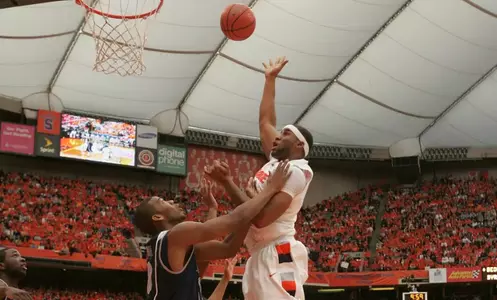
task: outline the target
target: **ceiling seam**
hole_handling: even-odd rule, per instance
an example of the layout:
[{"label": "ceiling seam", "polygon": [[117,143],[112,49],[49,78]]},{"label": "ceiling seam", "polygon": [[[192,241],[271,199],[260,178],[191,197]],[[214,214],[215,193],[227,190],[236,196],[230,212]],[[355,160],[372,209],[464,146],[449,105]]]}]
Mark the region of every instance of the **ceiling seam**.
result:
[{"label": "ceiling seam", "polygon": [[[49,93],[51,93],[59,77],[61,72],[65,65],[74,47],[80,36],[87,21],[87,16],[88,12],[85,12],[85,13],[80,23],[76,29],[75,32],[76,32],[74,36],[67,47],[65,52],[50,81],[47,91]],[[99,1],[97,0],[93,0],[90,6],[93,6],[96,1]],[[62,103],[62,98],[61,101]]]},{"label": "ceiling seam", "polygon": [[353,93],[379,106],[391,111],[407,116],[415,118],[423,119],[427,119],[431,120],[436,118],[438,116],[429,116],[410,113],[393,107],[375,99],[349,86],[345,84],[338,80],[337,79],[336,84],[339,85]]},{"label": "ceiling seam", "polygon": [[370,38],[364,44],[339,71],[335,76],[321,91],[311,102],[307,107],[294,122],[296,124],[300,122],[310,111],[314,106],[324,95],[338,79],[350,66],[369,46],[386,28],[389,25],[415,0],[407,0]]},{"label": "ceiling seam", "polygon": [[[186,92],[184,96],[177,106],[177,110],[181,111],[183,107],[203,77],[214,61],[220,53],[228,41],[228,37],[224,37],[216,49],[213,54],[202,69],[201,71],[190,87]],[[247,5],[251,8],[253,8],[259,0],[253,0]]]},{"label": "ceiling seam", "polygon": [[0,35],[0,39],[5,39],[20,40],[39,39],[45,39],[58,37],[71,34],[73,34],[76,32],[73,30],[69,31],[58,33],[44,35],[34,36],[14,36]]},{"label": "ceiling seam", "polygon": [[425,134],[449,112],[467,96],[477,87],[489,77],[493,72],[497,70],[497,64],[496,64],[485,73],[475,82],[458,97],[445,109],[418,135],[418,138],[420,138]]}]

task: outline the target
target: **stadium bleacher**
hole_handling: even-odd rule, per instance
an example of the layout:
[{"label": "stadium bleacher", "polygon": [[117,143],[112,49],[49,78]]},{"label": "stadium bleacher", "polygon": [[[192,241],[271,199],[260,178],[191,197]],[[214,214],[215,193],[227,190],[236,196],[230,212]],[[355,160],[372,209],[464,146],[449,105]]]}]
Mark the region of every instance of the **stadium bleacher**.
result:
[{"label": "stadium bleacher", "polygon": [[[310,271],[345,271],[422,269],[426,267],[492,265],[497,259],[495,244],[497,181],[487,178],[465,180],[445,178],[437,181],[427,181],[417,188],[383,190],[373,186],[326,199],[313,206],[304,208],[299,215],[297,226],[297,237],[307,245],[310,255]],[[159,194],[164,197],[174,196],[166,191],[154,189],[56,177],[43,177],[27,173],[0,173],[0,206],[2,213],[0,240],[7,245],[54,250],[69,254],[76,252],[92,255],[102,254],[127,256],[126,238],[133,237],[132,211],[143,197]],[[206,212],[196,191],[181,193],[177,198],[187,210],[189,219],[203,221]],[[230,210],[229,201],[220,200],[219,210],[222,215]],[[377,242],[372,238],[377,218],[382,218]],[[376,243],[376,255],[370,258],[371,243]],[[379,211],[380,201],[385,201],[385,211]],[[242,249],[242,259],[248,258],[248,253]],[[364,253],[358,258],[352,253]]]}]

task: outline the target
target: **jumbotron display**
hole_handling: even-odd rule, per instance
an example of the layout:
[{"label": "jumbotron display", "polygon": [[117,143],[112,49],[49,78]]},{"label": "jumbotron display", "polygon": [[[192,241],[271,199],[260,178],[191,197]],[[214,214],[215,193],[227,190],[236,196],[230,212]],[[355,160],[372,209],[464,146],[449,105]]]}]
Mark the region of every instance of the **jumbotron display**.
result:
[{"label": "jumbotron display", "polygon": [[135,162],[136,125],[118,121],[111,121],[99,118],[88,117],[62,113],[61,127],[60,156],[64,157],[97,162],[114,164],[128,166],[134,166]]}]

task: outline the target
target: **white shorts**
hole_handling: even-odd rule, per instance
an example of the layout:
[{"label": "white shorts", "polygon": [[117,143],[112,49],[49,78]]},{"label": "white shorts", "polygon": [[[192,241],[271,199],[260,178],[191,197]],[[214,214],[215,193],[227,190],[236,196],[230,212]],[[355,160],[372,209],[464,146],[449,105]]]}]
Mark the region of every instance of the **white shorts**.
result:
[{"label": "white shorts", "polygon": [[242,286],[245,300],[304,300],[305,298],[303,286],[308,277],[308,254],[305,246],[300,242],[292,238],[284,238],[272,243],[267,246],[252,253],[245,267]]}]

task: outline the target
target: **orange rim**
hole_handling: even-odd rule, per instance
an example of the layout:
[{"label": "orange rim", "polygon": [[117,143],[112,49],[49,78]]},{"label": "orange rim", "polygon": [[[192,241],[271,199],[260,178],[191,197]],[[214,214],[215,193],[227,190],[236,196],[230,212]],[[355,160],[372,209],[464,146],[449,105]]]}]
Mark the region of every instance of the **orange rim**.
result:
[{"label": "orange rim", "polygon": [[107,13],[105,13],[96,9],[91,7],[82,0],[75,0],[76,4],[77,4],[85,8],[88,12],[96,14],[105,17],[115,19],[122,19],[129,20],[140,19],[144,19],[159,12],[159,11],[163,5],[164,1],[165,0],[160,0],[160,2],[157,8],[151,11],[137,15],[119,15]]}]

